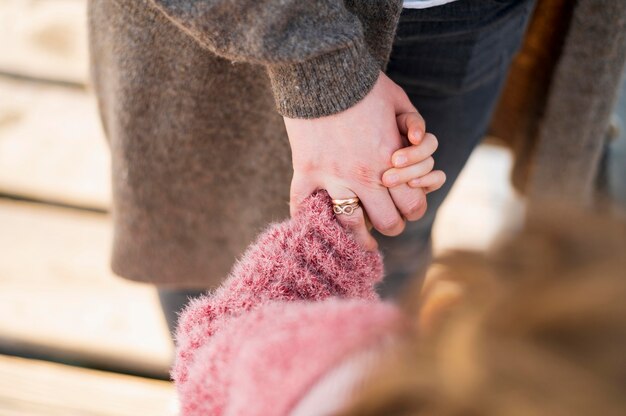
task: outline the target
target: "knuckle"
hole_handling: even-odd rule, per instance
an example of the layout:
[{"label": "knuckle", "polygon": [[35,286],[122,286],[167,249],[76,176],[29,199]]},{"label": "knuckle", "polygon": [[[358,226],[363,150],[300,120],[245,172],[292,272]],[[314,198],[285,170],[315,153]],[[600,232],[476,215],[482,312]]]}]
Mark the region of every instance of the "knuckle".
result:
[{"label": "knuckle", "polygon": [[404,90],[401,86],[395,83],[393,83],[393,90],[395,94],[399,97],[403,98],[407,97],[408,98],[405,91]]},{"label": "knuckle", "polygon": [[390,217],[385,217],[381,219],[379,225],[378,223],[377,229],[382,233],[386,235],[394,236],[399,234],[403,231],[404,227],[404,222],[397,216],[388,216]]},{"label": "knuckle", "polygon": [[410,200],[406,206],[404,207],[403,214],[406,218],[412,220],[417,219],[416,217],[420,214],[423,208],[425,202],[425,198],[421,192],[420,194]]},{"label": "knuckle", "polygon": [[341,215],[340,220],[343,225],[351,229],[355,229],[365,225],[363,216],[359,213],[355,213],[355,215]]},{"label": "knuckle", "polygon": [[295,170],[304,175],[310,174],[318,170],[320,165],[318,160],[313,159],[309,159],[299,163]]},{"label": "knuckle", "polygon": [[376,173],[373,168],[367,165],[363,164],[359,164],[355,166],[354,175],[355,179],[358,183],[367,187],[373,187],[379,185],[380,179],[376,175]]}]

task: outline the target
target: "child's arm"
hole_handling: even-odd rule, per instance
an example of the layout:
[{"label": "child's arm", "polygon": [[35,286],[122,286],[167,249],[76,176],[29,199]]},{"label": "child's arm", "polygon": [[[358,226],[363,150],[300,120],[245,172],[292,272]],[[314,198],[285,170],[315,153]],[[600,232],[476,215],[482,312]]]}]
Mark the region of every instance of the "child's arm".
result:
[{"label": "child's arm", "polygon": [[379,252],[364,251],[354,239],[337,221],[332,211],[330,198],[325,191],[319,191],[303,203],[303,207],[294,218],[269,227],[246,252],[223,284],[213,293],[193,301],[185,310],[179,320],[180,324],[177,332],[178,356],[173,375],[179,384],[187,380],[187,370],[196,350],[221,327],[221,323],[256,307],[274,300],[321,300],[334,296],[345,298],[377,299],[374,286],[382,277],[382,262]]}]

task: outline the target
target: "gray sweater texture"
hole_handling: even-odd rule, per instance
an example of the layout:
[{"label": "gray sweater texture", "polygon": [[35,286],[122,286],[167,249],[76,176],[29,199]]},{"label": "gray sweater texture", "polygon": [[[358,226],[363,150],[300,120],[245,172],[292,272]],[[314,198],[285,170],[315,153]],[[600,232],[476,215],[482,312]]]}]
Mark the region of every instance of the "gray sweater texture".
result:
[{"label": "gray sweater texture", "polygon": [[317,0],[313,1],[291,0],[213,0],[205,1],[173,0],[151,0],[160,11],[201,45],[217,55],[234,62],[244,62],[262,65],[267,68],[278,110],[282,115],[294,118],[314,118],[339,112],[349,107],[366,95],[372,87],[389,56],[398,18],[402,8],[402,2],[398,0],[373,1],[369,0]]}]

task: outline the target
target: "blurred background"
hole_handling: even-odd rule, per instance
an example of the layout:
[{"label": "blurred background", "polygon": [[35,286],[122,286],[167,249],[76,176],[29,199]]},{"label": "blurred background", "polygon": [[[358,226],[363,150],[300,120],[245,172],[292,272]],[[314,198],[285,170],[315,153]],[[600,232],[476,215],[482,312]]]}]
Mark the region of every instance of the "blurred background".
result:
[{"label": "blurred background", "polygon": [[[120,279],[109,272],[108,261],[111,232],[109,213],[109,158],[88,77],[85,0],[0,0],[0,189],[0,415],[52,414],[149,415],[172,414],[174,396],[167,374],[173,349],[154,288]],[[435,231],[435,246],[437,253],[453,248],[486,249],[501,232],[519,227],[525,213],[526,199],[514,190],[509,179],[513,164],[513,154],[496,138],[490,137],[474,153],[440,214]],[[611,125],[612,143],[603,164],[603,190],[617,203],[626,203],[626,145],[620,119],[626,119],[626,100],[623,86],[620,100]]]}]

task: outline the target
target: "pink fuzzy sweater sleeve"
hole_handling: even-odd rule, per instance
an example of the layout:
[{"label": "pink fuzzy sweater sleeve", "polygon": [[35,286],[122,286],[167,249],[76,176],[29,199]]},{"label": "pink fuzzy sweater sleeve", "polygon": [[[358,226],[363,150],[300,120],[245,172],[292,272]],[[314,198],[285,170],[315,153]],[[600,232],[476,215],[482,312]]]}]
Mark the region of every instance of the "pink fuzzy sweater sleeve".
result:
[{"label": "pink fuzzy sweater sleeve", "polygon": [[[185,383],[176,382],[181,416],[227,415],[232,416],[287,416],[319,381],[337,366],[364,351],[380,354],[402,327],[401,315],[394,305],[378,301],[332,297],[321,301],[271,301],[231,319],[225,319],[211,336],[206,338],[190,360]],[[349,400],[349,391],[354,385],[350,384],[329,393],[329,400],[339,406]],[[327,414],[320,411],[312,414]]]},{"label": "pink fuzzy sweater sleeve", "polygon": [[214,292],[192,302],[180,317],[177,335],[177,355],[173,373],[174,380],[180,386],[186,382],[189,368],[194,359],[195,352],[228,320],[254,308],[272,301],[321,300],[331,297],[374,300],[378,298],[373,287],[382,277],[382,261],[379,252],[367,252],[361,249],[354,240],[337,222],[332,211],[330,199],[326,192],[320,191],[308,199],[299,213],[295,218],[270,226],[245,253],[221,287]]}]

